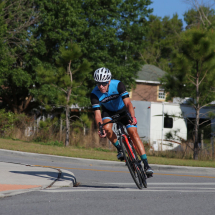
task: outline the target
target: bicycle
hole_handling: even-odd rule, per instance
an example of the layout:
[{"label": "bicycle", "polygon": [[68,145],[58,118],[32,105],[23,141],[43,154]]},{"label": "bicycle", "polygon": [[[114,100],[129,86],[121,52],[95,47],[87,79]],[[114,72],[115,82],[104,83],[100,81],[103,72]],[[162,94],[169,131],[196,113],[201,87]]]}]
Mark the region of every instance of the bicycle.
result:
[{"label": "bicycle", "polygon": [[136,185],[139,189],[146,188],[147,188],[147,180],[146,182],[147,177],[145,172],[142,166],[140,157],[139,156],[136,151],[136,148],[131,139],[120,120],[125,117],[129,117],[127,118],[132,121],[132,118],[129,113],[125,113],[127,114],[122,116],[118,114],[111,116],[112,120],[108,122],[103,124],[99,123],[99,129],[102,135],[103,133],[103,127],[107,124],[112,123],[116,123],[117,125],[117,135],[120,146],[121,145],[124,157],[124,159],[131,175]]}]

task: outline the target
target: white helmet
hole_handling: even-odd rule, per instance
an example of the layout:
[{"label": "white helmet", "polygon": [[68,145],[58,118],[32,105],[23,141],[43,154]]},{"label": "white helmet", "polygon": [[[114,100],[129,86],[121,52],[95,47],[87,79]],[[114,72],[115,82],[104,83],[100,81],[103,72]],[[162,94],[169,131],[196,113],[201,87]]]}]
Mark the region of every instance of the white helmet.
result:
[{"label": "white helmet", "polygon": [[111,80],[111,74],[110,70],[104,67],[97,69],[94,73],[94,80],[97,82],[107,82]]}]

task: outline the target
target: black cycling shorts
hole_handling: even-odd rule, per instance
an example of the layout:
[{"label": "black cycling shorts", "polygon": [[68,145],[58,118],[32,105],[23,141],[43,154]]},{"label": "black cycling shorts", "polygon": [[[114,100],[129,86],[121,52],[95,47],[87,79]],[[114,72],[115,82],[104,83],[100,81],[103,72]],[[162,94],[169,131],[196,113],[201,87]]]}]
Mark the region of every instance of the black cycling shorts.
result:
[{"label": "black cycling shorts", "polygon": [[[112,117],[114,115],[120,114],[118,115],[122,116],[127,114],[125,113],[128,112],[127,108],[125,106],[121,109],[118,111],[114,112],[107,110],[103,105],[102,108],[102,120],[106,119],[110,119],[112,120],[111,116]],[[125,124],[126,128],[133,127],[137,127],[137,125],[131,125],[129,122],[129,121],[128,117],[125,117],[120,120],[120,121],[124,126]]]}]

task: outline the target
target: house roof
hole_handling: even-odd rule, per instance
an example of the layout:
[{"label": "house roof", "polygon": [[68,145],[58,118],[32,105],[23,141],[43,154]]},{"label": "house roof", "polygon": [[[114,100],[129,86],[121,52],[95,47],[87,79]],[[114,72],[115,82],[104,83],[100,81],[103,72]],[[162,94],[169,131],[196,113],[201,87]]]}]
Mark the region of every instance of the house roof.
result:
[{"label": "house roof", "polygon": [[166,72],[157,67],[153,65],[145,64],[138,73],[137,76],[138,76],[136,81],[140,81],[155,82],[160,82],[159,78],[163,77],[162,76],[166,74]]}]

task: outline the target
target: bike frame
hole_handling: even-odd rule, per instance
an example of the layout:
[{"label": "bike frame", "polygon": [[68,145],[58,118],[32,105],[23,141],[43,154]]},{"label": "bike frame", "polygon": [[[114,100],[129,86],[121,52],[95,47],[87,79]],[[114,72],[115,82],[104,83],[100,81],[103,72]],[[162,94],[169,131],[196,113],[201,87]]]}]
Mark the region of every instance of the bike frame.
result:
[{"label": "bike frame", "polygon": [[122,137],[124,137],[124,139],[126,143],[126,144],[129,149],[131,153],[132,154],[129,153],[130,158],[131,160],[135,159],[135,156],[132,149],[131,148],[130,144],[128,140],[127,135],[123,134],[122,133]]},{"label": "bike frame", "polygon": [[[141,160],[138,159],[138,155],[136,153],[136,148],[128,134],[126,130],[125,132],[123,125],[120,121],[121,118],[126,117],[124,116],[114,115],[111,121],[108,122],[103,124],[99,123],[99,129],[102,135],[103,131],[103,126],[110,123],[117,123],[117,138],[122,146],[122,148],[125,160],[126,163],[133,179],[138,188],[141,189],[144,187],[147,188],[147,186],[146,177],[143,169],[141,165]],[[132,121],[131,117],[130,120]],[[127,157],[126,155],[127,153]]]}]

